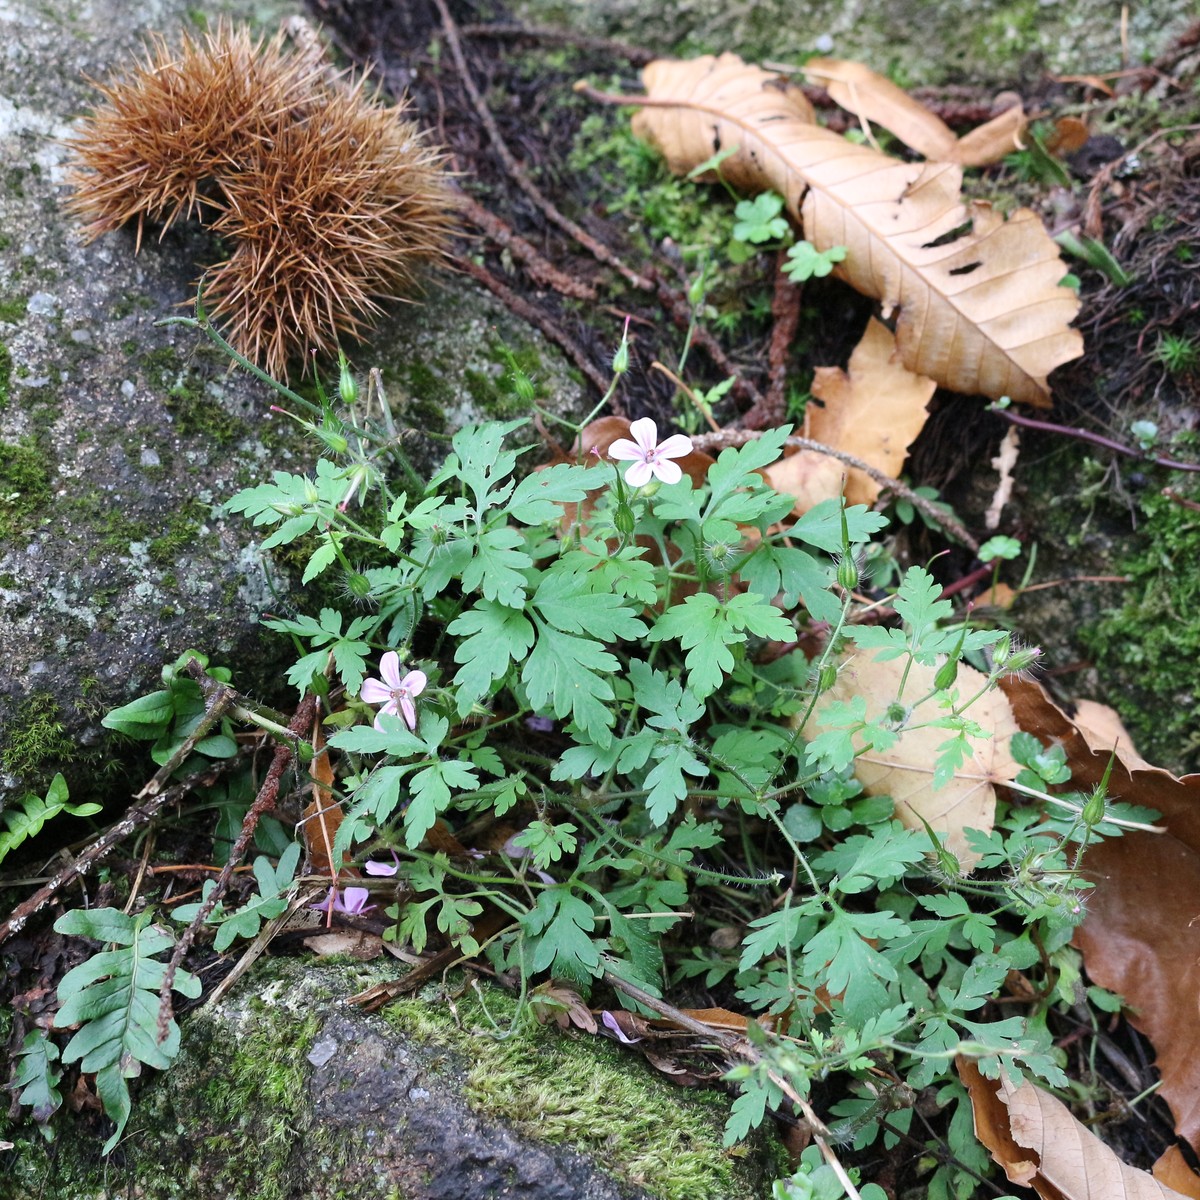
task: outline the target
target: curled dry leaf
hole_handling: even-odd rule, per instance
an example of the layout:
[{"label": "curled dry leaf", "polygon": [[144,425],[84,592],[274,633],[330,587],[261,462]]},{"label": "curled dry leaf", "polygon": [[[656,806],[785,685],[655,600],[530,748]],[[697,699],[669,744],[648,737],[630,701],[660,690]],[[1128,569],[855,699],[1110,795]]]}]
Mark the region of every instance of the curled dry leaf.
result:
[{"label": "curled dry leaf", "polygon": [[[1087,917],[1074,936],[1092,981],[1124,997],[1130,1006],[1129,1020],[1153,1042],[1162,1083],[1160,1093],[1169,1105],[1179,1134],[1200,1149],[1200,774],[1177,778],[1166,771],[1146,766],[1128,741],[1120,743],[1108,786],[1109,797],[1158,810],[1164,834],[1130,831],[1087,848],[1082,871],[1095,885],[1087,900]],[[1101,781],[1117,736],[1111,726],[1093,734],[1066,717],[1035,683],[1016,681],[1004,685],[1020,727],[1045,741],[1063,746],[1075,789],[1089,790]],[[1084,709],[1085,720],[1095,729],[1098,717],[1096,708]]]},{"label": "curled dry leaf", "polygon": [[983,166],[996,162],[1021,147],[1020,137],[1028,123],[1019,102],[959,139],[938,116],[893,82],[859,62],[827,58],[815,58],[807,61],[803,69],[807,80],[825,88],[834,102],[863,121],[881,125],[926,159],[969,166]]},{"label": "curled dry leaf", "polygon": [[[991,832],[995,814],[995,786],[1014,779],[1020,768],[1008,750],[1009,740],[1019,730],[1004,694],[992,690],[981,697],[969,710],[971,718],[991,735],[986,739],[970,739],[971,752],[944,786],[934,789],[934,772],[938,749],[949,737],[945,728],[912,728],[901,734],[897,743],[887,750],[866,750],[855,759],[855,772],[868,795],[892,795],[897,817],[907,828],[923,829],[926,821],[969,873],[980,856],[969,849],[965,829]],[[841,664],[835,685],[826,692],[803,731],[808,739],[834,727],[826,718],[831,702],[865,698],[867,721],[881,721],[897,696],[907,661],[901,658],[880,662],[858,653]],[[905,698],[926,697],[912,709],[910,724],[937,719],[943,714],[933,697],[935,668],[912,663],[905,686]],[[962,695],[972,695],[984,688],[985,676],[965,665],[959,667],[957,686]]]},{"label": "curled dry leaf", "polygon": [[1047,374],[1055,367],[1082,354],[1082,337],[1068,326],[1080,306],[1074,291],[1058,285],[1066,273],[1058,249],[1032,210],[1020,210],[1007,220],[984,204],[965,207],[960,196],[962,170],[957,164],[908,164],[850,142],[814,124],[808,107],[799,105],[779,77],[728,54],[685,61],[656,60],[644,69],[643,78],[650,101],[634,118],[634,131],[661,148],[673,170],[685,174],[718,151],[736,149],[720,166],[724,178],[748,191],[775,190],[785,197],[789,211],[802,221],[806,238],[822,251],[841,245],[848,253],[834,272],[864,294],[882,301],[885,316],[898,309],[897,342],[904,366],[952,390],[1048,406]]},{"label": "curled dry leaf", "polygon": [[[936,388],[934,380],[909,372],[900,361],[893,333],[874,317],[851,356],[848,373],[838,368],[820,367],[815,370],[811,391],[824,407],[810,404],[806,410],[806,434],[815,440],[859,457],[892,478],[899,476],[908,449],[924,425],[928,414],[926,407]],[[874,504],[881,487],[861,470],[851,468],[847,472],[845,494],[848,504]]]},{"label": "curled dry leaf", "polygon": [[973,1061],[960,1057],[956,1062],[960,1077],[970,1093],[977,1135],[1013,1183],[1032,1188],[1048,1200],[1183,1200],[1180,1194],[1146,1173],[1122,1162],[1111,1149],[1072,1116],[1064,1104],[1052,1095],[1028,1082],[1017,1086],[1002,1075],[998,1082],[982,1077]]}]

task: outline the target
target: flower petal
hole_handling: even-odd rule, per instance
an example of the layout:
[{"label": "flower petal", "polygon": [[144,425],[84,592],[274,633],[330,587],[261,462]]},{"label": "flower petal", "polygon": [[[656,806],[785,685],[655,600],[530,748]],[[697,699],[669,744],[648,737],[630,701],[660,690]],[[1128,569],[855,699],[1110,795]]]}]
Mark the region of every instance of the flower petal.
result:
[{"label": "flower petal", "polygon": [[648,452],[654,449],[657,443],[657,429],[656,422],[652,419],[647,417],[633,421],[630,426],[630,433],[642,450]]},{"label": "flower petal", "polygon": [[672,459],[684,457],[693,451],[693,443],[689,437],[679,434],[675,434],[665,439],[658,447],[658,457]]},{"label": "flower petal", "polygon": [[649,465],[649,470],[660,480],[665,484],[671,484],[678,483],[682,476],[682,471],[677,463],[667,460],[662,460]]},{"label": "flower petal", "polygon": [[401,694],[398,699],[399,708],[405,722],[409,729],[415,731],[417,724],[416,711],[412,699],[407,695]]},{"label": "flower petal", "polygon": [[385,715],[389,715],[395,717],[399,715],[397,709],[396,702],[390,699],[387,704],[377,712],[374,723],[374,727],[381,732],[387,732],[381,722],[381,718]]},{"label": "flower petal", "polygon": [[640,460],[645,458],[646,451],[642,447],[627,439],[617,439],[608,448],[608,456],[615,460]]},{"label": "flower petal", "polygon": [[408,673],[401,682],[400,687],[411,696],[415,697],[424,690],[428,682],[426,674],[418,669]]},{"label": "flower petal", "polygon": [[367,704],[385,704],[389,702],[392,690],[379,680],[369,678],[364,680],[360,692],[360,699]]},{"label": "flower petal", "polygon": [[652,466],[644,460],[636,462],[628,468],[625,477],[628,484],[632,487],[639,488],[648,483],[652,476]]},{"label": "flower petal", "polygon": [[343,891],[341,896],[335,904],[335,909],[353,915],[360,914],[375,907],[367,904],[370,894],[369,889],[358,887],[346,887]]},{"label": "flower petal", "polygon": [[401,679],[399,667],[399,655],[394,651],[388,651],[380,658],[380,674],[387,687],[393,690],[401,686]]},{"label": "flower petal", "polygon": [[393,851],[393,864],[369,860],[364,861],[364,869],[367,874],[373,876],[395,876],[399,867],[399,860]]}]

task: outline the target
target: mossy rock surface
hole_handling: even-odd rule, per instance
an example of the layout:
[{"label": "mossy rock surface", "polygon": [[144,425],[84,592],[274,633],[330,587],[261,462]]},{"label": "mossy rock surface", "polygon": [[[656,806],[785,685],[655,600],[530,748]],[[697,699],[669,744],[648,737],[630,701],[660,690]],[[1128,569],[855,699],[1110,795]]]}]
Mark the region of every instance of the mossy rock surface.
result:
[{"label": "mossy rock surface", "polygon": [[[470,990],[453,1004],[408,1000],[377,1016],[365,1015],[346,998],[381,975],[370,968],[269,959],[259,964],[226,999],[184,1017],[182,1051],[174,1067],[140,1089],[126,1137],[107,1162],[98,1156],[102,1138],[86,1121],[63,1121],[54,1147],[11,1127],[4,1136],[17,1143],[7,1168],[12,1200],[106,1200],[131,1195],[151,1200],[330,1200],[361,1196],[413,1200],[746,1200],[767,1194],[777,1163],[763,1139],[729,1155],[720,1145],[727,1102],[723,1097],[674,1088],[632,1054],[598,1038],[580,1039],[534,1026],[501,1041],[477,1027],[487,1023],[482,1004]],[[503,1025],[515,1009],[512,999],[489,987],[481,993],[489,1013]]]},{"label": "mossy rock surface", "polygon": [[[0,41],[6,57],[0,88],[0,596],[0,799],[40,786],[65,765],[75,798],[101,789],[114,753],[98,722],[106,710],[156,687],[161,666],[191,646],[236,669],[237,687],[286,704],[280,681],[289,643],[257,628],[262,612],[287,606],[291,584],[288,566],[263,562],[248,522],[219,508],[238,488],[267,479],[272,469],[308,471],[316,452],[289,421],[269,418],[270,391],[243,372],[230,373],[226,360],[191,329],[154,327],[157,320],[184,312],[201,265],[220,261],[225,252],[204,231],[182,228],[161,239],[149,228],[136,256],[134,230],[117,231],[85,246],[61,209],[67,151],[61,141],[98,96],[84,77],[105,78],[138,54],[147,31],[176,34],[222,14],[270,29],[299,5],[165,1],[133,5],[114,0],[47,5],[19,0],[0,6]],[[533,363],[543,402],[552,408],[581,408],[580,389],[545,341],[468,282],[447,272],[431,279],[424,305],[400,306],[368,347],[349,348],[360,371],[379,365],[397,420],[422,432],[448,431],[472,420],[517,415],[500,346]],[[427,440],[426,457],[440,452]]]},{"label": "mossy rock surface", "polygon": [[[1039,72],[1070,73],[1113,71],[1123,68],[1121,6],[1106,0],[907,0],[815,0],[801,5],[788,0],[692,0],[650,6],[639,0],[515,0],[514,11],[529,24],[566,26],[585,33],[617,38],[664,56],[688,57],[701,53],[736,52],[746,59],[792,61],[815,52],[861,60],[906,86],[954,83],[1002,87]],[[1196,13],[1172,0],[1152,0],[1129,8],[1128,36],[1136,51],[1148,61],[1181,34]]]}]

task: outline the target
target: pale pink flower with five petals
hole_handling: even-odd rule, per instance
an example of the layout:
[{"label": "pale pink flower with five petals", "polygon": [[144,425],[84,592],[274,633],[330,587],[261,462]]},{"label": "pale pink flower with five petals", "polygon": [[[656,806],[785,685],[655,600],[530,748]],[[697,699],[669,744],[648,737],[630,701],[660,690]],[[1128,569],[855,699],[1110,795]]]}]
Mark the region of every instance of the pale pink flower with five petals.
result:
[{"label": "pale pink flower with five petals", "polygon": [[418,670],[409,672],[401,678],[398,653],[390,650],[382,656],[380,662],[381,680],[371,678],[364,680],[360,693],[361,699],[368,704],[383,705],[376,717],[375,727],[382,730],[379,719],[383,714],[400,715],[411,731],[416,729],[417,721],[414,698],[423,691],[427,683],[427,674]]},{"label": "pale pink flower with five petals", "polygon": [[661,443],[657,443],[657,425],[651,418],[642,418],[631,423],[630,430],[633,440],[619,439],[611,444],[607,452],[612,459],[633,461],[624,476],[631,487],[642,487],[655,477],[665,484],[678,483],[682,476],[680,465],[670,460],[684,457],[692,452],[693,446],[690,438],[680,434],[671,435]]}]

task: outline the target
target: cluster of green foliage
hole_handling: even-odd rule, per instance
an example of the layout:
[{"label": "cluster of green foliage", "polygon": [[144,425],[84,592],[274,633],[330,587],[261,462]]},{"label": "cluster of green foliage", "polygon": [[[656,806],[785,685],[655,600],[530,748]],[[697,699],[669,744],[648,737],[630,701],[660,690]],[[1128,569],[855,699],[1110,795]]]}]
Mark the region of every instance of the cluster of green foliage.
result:
[{"label": "cluster of green foliage", "polygon": [[[336,403],[323,396],[309,427],[330,452],[310,475],[280,471],[228,503],[270,533],[264,546],[305,546],[304,582],[340,571],[346,604],[267,621],[298,646],[288,678],[298,693],[346,696],[324,719],[346,768],[334,791],[344,810],[334,852],[394,856],[406,901],[385,906],[393,938],[421,949],[436,935],[521,982],[522,1009],[535,981],[553,977],[586,994],[609,975],[657,996],[697,985],[774,1022],[750,1027],[754,1058],[728,1074],[740,1089],[727,1126],[731,1144],[759,1125],[788,1089],[807,1097],[819,1081],[838,1081],[830,1114],[839,1137],[858,1148],[910,1135],[913,1094],[931,1086],[947,1109],[951,1155],[927,1180],[931,1197],[966,1196],[987,1164],[970,1131],[969,1100],[949,1067],[956,1053],[974,1056],[984,1070],[1066,1083],[1046,1022],[1053,1002],[1072,1002],[1080,965],[1068,943],[1082,912],[1079,856],[1089,839],[1119,833],[1103,795],[1071,801],[1061,821],[1034,807],[1002,807],[995,828],[968,834],[980,864],[969,878],[934,830],[905,828],[887,796],[865,796],[853,770],[863,749],[885,750],[934,707],[945,738],[935,762],[937,780],[950,779],[983,731],[969,713],[981,694],[1030,660],[1002,633],[958,620],[928,571],[910,568],[889,600],[899,620],[893,628],[855,619],[860,555],[886,519],[864,508],[828,500],[798,519],[758,472],[781,453],[787,427],[722,452],[704,480],[631,487],[617,464],[596,458],[519,474],[521,420],[461,429],[432,480],[397,491],[387,464],[397,439],[352,421],[355,381],[344,369]],[[104,909],[62,918],[60,928],[115,945],[66,977],[59,993],[80,1029],[62,1057],[105,1074],[100,1098],[122,1126],[129,1110],[124,1078],[139,1062],[165,1067],[173,1048],[152,1036],[167,933]],[[176,664],[164,674],[165,688],[110,715],[107,724],[155,742],[154,760],[164,763],[203,715],[199,689]],[[936,668],[933,706],[902,688],[881,719],[868,720],[863,699],[830,702],[843,654],[849,651]],[[255,865],[260,895],[243,908],[212,913],[219,950],[254,935],[287,901],[299,855],[295,845]],[[429,848],[424,838],[440,818],[455,827],[500,819],[521,829],[501,851],[472,863]],[[366,706],[359,694],[385,652],[428,679],[394,715]],[[1018,734],[1019,788],[1038,796],[1069,778],[1060,753]],[[1013,969],[1041,978],[1046,999],[1018,1017],[983,1012]],[[23,1084],[42,1109],[59,1067],[49,1050],[28,1049]],[[471,923],[487,907],[507,914],[508,927],[480,946]],[[741,925],[741,943],[719,949],[684,931]],[[813,621],[829,630],[813,660],[788,648]],[[985,671],[986,687],[964,694],[955,681],[963,658]],[[200,753],[221,756],[233,749],[227,728],[200,742]],[[806,737],[805,722],[821,702],[823,733]],[[816,1195],[800,1171],[783,1195]],[[225,820],[245,810],[231,794]]]}]

